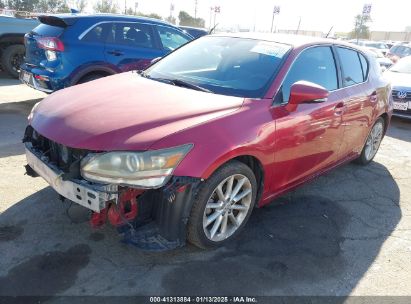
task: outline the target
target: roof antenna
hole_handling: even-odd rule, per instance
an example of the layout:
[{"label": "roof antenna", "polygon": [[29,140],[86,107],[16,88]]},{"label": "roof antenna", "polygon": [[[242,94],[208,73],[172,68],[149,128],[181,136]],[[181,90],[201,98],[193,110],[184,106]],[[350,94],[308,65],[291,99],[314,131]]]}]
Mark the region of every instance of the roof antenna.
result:
[{"label": "roof antenna", "polygon": [[331,26],[331,27],[327,34],[325,38],[329,38],[328,37],[330,34],[333,28],[333,26]]},{"label": "roof antenna", "polygon": [[70,10],[72,14],[76,14],[80,12],[79,11],[75,9],[70,9]]}]

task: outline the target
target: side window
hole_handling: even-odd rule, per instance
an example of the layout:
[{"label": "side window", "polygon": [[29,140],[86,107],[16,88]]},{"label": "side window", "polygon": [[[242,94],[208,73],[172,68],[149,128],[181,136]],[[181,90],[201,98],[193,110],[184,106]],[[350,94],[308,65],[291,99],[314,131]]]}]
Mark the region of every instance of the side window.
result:
[{"label": "side window", "polygon": [[357,52],[353,50],[345,48],[337,47],[337,52],[340,59],[343,77],[343,86],[345,87],[361,83],[364,81],[363,71],[359,56]]},{"label": "side window", "polygon": [[108,41],[113,44],[122,45],[133,47],[154,48],[154,40],[151,26],[143,24],[137,23],[114,23]]},{"label": "side window", "polygon": [[404,47],[404,48],[401,54],[403,57],[410,56],[411,54],[411,48],[409,47]]},{"label": "side window", "polygon": [[338,84],[337,71],[333,54],[330,47],[314,47],[303,51],[293,64],[283,83],[282,90],[283,102],[288,102],[290,94],[291,87],[295,82],[305,80],[320,85],[330,91],[338,89]]},{"label": "side window", "polygon": [[106,40],[109,33],[111,29],[111,24],[109,23],[104,23],[96,26],[87,33],[81,40],[86,42],[101,43],[105,43]]},{"label": "side window", "polygon": [[188,37],[185,36],[180,32],[176,30],[169,27],[159,26],[157,26],[157,28],[160,38],[162,44],[164,49],[170,51],[172,51],[184,44],[190,41]]},{"label": "side window", "polygon": [[362,54],[358,53],[361,63],[363,75],[363,81],[366,81],[368,76],[369,69],[369,65],[367,59]]}]

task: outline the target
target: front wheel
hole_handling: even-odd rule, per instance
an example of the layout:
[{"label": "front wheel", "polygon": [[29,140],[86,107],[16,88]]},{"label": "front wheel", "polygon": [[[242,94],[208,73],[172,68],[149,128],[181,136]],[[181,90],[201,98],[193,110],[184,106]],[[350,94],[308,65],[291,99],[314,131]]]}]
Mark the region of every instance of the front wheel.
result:
[{"label": "front wheel", "polygon": [[362,165],[366,165],[372,161],[377,153],[381,143],[384,136],[385,122],[380,116],[372,128],[368,136],[364,147],[359,157],[356,161],[357,163]]},{"label": "front wheel", "polygon": [[202,185],[194,202],[190,215],[188,226],[188,240],[193,244],[201,248],[208,248],[220,246],[232,239],[243,229],[253,209],[256,198],[257,185],[255,175],[249,167],[238,161],[231,161],[219,169],[206,181]]}]

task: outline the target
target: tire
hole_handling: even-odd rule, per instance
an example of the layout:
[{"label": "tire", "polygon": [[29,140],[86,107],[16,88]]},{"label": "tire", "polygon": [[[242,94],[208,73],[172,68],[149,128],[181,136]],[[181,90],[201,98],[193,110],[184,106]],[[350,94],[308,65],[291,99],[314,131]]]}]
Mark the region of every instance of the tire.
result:
[{"label": "tire", "polygon": [[[236,237],[244,227],[248,220],[251,214],[255,204],[257,191],[257,184],[255,176],[252,170],[246,165],[238,161],[231,161],[217,170],[213,175],[202,184],[194,201],[190,214],[188,222],[188,238],[189,242],[200,248],[206,249],[221,246]],[[222,203],[222,197],[239,199],[237,202],[228,198]],[[240,185],[237,195],[233,195],[238,185]],[[221,185],[221,193],[216,189]],[[213,231],[215,225],[217,225],[217,230]],[[228,191],[230,184],[232,191]],[[214,216],[215,220],[211,221]],[[209,224],[206,223],[208,218]]]},{"label": "tire", "polygon": [[96,80],[104,77],[108,75],[105,75],[97,73],[92,73],[94,74],[90,74],[83,77],[77,82],[77,84],[81,84],[95,80]]},{"label": "tire", "polygon": [[20,70],[20,66],[24,61],[25,49],[24,45],[17,44],[15,45],[11,45],[6,48],[3,52],[1,60],[1,63],[3,68],[8,74],[14,78],[18,78],[19,76]]},{"label": "tire", "polygon": [[[364,146],[362,151],[359,157],[354,162],[361,165],[368,165],[374,158],[379,148],[383,138],[384,137],[385,123],[384,119],[380,117],[376,121],[368,135]],[[370,146],[371,143],[371,148]]]}]

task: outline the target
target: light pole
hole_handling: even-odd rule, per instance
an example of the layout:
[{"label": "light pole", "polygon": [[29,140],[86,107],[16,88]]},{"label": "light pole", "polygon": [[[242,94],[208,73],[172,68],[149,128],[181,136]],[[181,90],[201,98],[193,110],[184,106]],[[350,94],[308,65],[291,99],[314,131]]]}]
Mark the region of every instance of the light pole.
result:
[{"label": "light pole", "polygon": [[127,2],[126,1],[128,0],[124,0],[124,13],[126,16],[127,12]]},{"label": "light pole", "polygon": [[174,9],[174,5],[172,2],[170,5],[170,16],[169,17],[171,23],[171,21]]},{"label": "light pole", "polygon": [[214,10],[214,7],[210,7],[210,11],[209,26],[209,30],[211,30],[212,26],[212,14]]},{"label": "light pole", "polygon": [[134,14],[137,15],[138,2],[136,2],[135,5]]},{"label": "light pole", "polygon": [[217,13],[220,13],[220,6],[215,6],[214,9],[214,27],[213,25],[214,29],[216,25],[216,17]]},{"label": "light pole", "polygon": [[198,0],[194,0],[195,2],[195,11],[194,18],[197,19],[197,10]]},{"label": "light pole", "polygon": [[271,30],[270,29],[271,34],[273,32],[273,28],[275,16],[276,15],[280,13],[280,6],[274,6],[272,17]]}]

